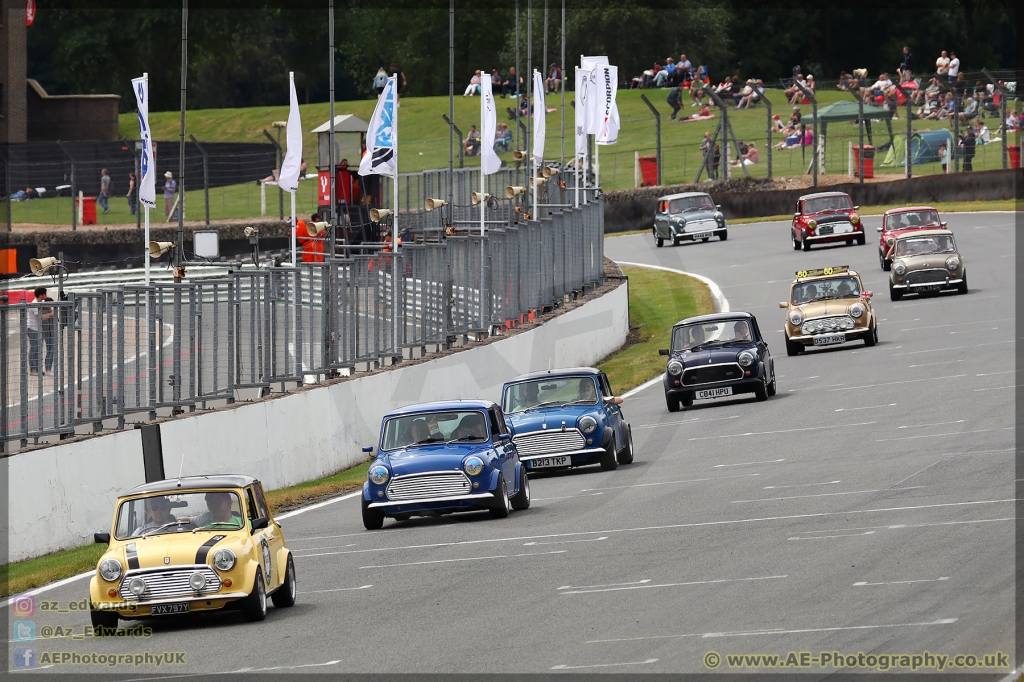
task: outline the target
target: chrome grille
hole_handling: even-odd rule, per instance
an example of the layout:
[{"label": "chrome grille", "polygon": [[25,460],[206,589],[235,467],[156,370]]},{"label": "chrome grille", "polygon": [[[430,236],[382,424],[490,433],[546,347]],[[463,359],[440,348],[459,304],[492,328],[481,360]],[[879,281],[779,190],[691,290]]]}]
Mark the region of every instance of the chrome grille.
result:
[{"label": "chrome grille", "polygon": [[138,601],[139,599],[128,589],[128,585],[136,576],[146,581],[147,588],[142,597],[143,600],[160,599],[177,596],[182,597],[192,596],[196,594],[189,584],[190,576],[197,571],[203,573],[206,578],[206,584],[200,593],[205,594],[217,592],[221,586],[220,578],[210,566],[198,566],[187,568],[177,567],[149,572],[127,572],[121,582],[119,589],[120,596],[124,600]]},{"label": "chrome grille", "polygon": [[573,428],[563,431],[555,429],[514,436],[514,441],[520,456],[539,455],[580,450],[586,448],[586,442],[584,437],[578,429]]},{"label": "chrome grille", "polygon": [[700,220],[702,221],[689,222],[686,224],[684,229],[686,233],[697,233],[711,231],[717,229],[717,224],[715,221],[707,220]]},{"label": "chrome grille", "polygon": [[687,369],[683,374],[683,385],[695,385],[739,380],[744,376],[742,368],[736,363],[726,363],[726,364],[699,366]]},{"label": "chrome grille", "polygon": [[[832,317],[821,317],[809,319],[802,324],[801,329],[804,334],[826,334],[839,332],[850,331],[856,326],[856,322],[848,315],[843,315]],[[851,325],[844,329],[840,323],[845,318]],[[818,323],[821,323],[822,328],[818,329]]]},{"label": "chrome grille", "polygon": [[396,477],[392,479],[387,488],[387,496],[389,500],[408,500],[465,495],[471,492],[471,483],[463,472],[446,472],[421,475],[413,475]]},{"label": "chrome grille", "polygon": [[906,278],[908,284],[945,283],[950,276],[948,270],[944,269],[929,269],[927,270],[920,270],[909,273]]}]

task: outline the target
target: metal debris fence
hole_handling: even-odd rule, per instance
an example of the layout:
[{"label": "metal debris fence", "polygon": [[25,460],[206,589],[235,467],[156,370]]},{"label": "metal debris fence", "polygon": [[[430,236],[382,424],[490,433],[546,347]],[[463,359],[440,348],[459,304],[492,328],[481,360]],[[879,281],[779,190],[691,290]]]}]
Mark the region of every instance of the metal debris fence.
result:
[{"label": "metal debris fence", "polygon": [[[532,205],[530,192],[504,200],[504,185],[515,182],[515,170],[489,179],[488,191],[499,198],[486,203],[486,236],[479,233],[480,205],[471,205],[469,193],[479,190],[479,170],[456,171],[455,203],[451,207],[458,233],[446,236],[440,214],[417,209],[428,195],[448,199],[445,173],[408,174],[398,228],[413,232],[396,253],[384,251],[295,267],[241,268],[220,279],[125,285],[84,293],[69,293],[66,301],[0,305],[0,452],[103,429],[233,402],[245,388],[260,394],[363,369],[370,369],[454,345],[462,339],[516,326],[571,296],[599,286],[603,277],[603,198],[597,188],[582,190],[580,206],[542,206],[539,220],[524,220]],[[570,176],[567,189],[553,180],[541,197],[542,204],[570,203],[574,195]]]}]

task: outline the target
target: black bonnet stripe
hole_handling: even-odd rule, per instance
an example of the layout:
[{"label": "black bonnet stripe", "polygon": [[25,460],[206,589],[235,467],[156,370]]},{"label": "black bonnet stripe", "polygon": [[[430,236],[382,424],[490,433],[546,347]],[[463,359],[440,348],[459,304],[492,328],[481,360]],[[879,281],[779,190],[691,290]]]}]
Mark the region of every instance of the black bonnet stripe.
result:
[{"label": "black bonnet stripe", "polygon": [[211,538],[198,549],[194,564],[202,564],[206,563],[207,557],[210,549],[227,536],[225,535],[216,535]]},{"label": "black bonnet stripe", "polygon": [[137,550],[135,542],[126,545],[125,547],[126,557],[129,569],[139,569],[139,562],[137,556]]}]

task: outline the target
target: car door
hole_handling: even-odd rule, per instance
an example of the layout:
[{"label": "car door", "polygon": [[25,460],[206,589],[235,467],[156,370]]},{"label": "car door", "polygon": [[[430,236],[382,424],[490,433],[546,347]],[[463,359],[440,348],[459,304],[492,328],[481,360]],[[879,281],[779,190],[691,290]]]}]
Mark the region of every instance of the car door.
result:
[{"label": "car door", "polygon": [[605,373],[601,372],[598,376],[598,383],[600,387],[604,409],[609,419],[609,424],[613,430],[616,442],[615,447],[616,451],[621,450],[625,441],[624,426],[625,422],[621,407],[613,402],[604,400],[605,398],[614,396],[608,379]]},{"label": "car door", "polygon": [[802,201],[798,200],[796,203],[795,214],[794,213],[793,226],[794,230],[799,229],[800,225],[800,218],[802,214]]},{"label": "car door", "polygon": [[[280,533],[275,533],[276,526],[272,526],[268,523],[268,527],[252,532],[253,541],[256,548],[257,555],[264,572],[265,587],[270,592],[280,581],[275,549]],[[265,508],[261,509],[254,492],[254,486],[250,485],[245,488],[248,523],[248,527],[252,529],[252,525],[258,518],[270,518]]]},{"label": "car door", "polygon": [[770,350],[767,343],[762,335],[755,319],[751,318],[756,340],[757,348],[763,360],[767,374],[770,378],[774,376],[773,358],[771,357]]},{"label": "car door", "polygon": [[505,479],[509,495],[514,495],[518,490],[518,480],[516,469],[517,458],[515,449],[510,440],[500,441],[500,435],[508,432],[504,419],[498,408],[493,407],[488,410],[488,415],[494,448],[500,462],[500,468]]}]

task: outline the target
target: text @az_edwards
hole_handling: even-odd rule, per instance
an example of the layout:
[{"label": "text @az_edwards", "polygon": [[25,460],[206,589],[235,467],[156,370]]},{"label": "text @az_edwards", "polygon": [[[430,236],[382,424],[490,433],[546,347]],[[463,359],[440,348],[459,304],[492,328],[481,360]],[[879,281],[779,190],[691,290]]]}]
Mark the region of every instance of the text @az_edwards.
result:
[{"label": "text @az_edwards", "polygon": [[[854,668],[884,671],[899,669],[930,669],[940,671],[948,669],[1006,669],[1010,668],[1009,655],[1000,651],[984,655],[962,654],[933,654],[927,651],[916,654],[868,654],[861,652],[847,655],[837,651],[815,653],[804,651],[782,655],[768,654],[725,654],[725,664],[731,669],[765,668],[769,669]],[[716,669],[721,667],[723,656],[711,650],[704,655],[703,662],[707,669]]]}]

